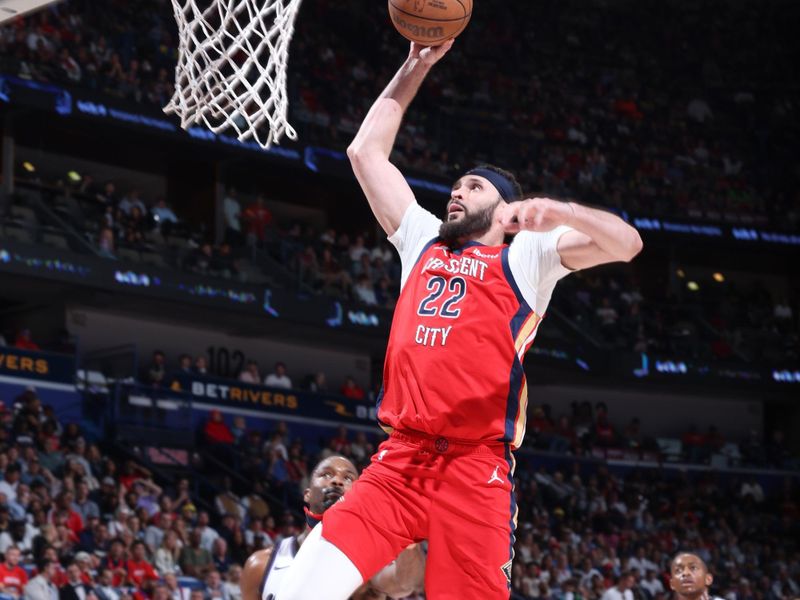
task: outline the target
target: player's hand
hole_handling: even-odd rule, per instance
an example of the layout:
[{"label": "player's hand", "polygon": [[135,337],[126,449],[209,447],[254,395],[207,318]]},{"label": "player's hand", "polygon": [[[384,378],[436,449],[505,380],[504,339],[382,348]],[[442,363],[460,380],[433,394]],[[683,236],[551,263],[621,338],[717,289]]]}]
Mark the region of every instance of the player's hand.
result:
[{"label": "player's hand", "polygon": [[432,66],[442,58],[450,49],[454,43],[454,38],[436,46],[424,46],[415,42],[411,42],[409,58],[418,58],[421,62],[427,66]]},{"label": "player's hand", "polygon": [[567,203],[547,198],[533,198],[517,202],[513,202],[501,207],[498,218],[507,234],[515,234],[521,231],[543,232],[550,231],[559,226],[567,224],[573,215],[575,210]]}]

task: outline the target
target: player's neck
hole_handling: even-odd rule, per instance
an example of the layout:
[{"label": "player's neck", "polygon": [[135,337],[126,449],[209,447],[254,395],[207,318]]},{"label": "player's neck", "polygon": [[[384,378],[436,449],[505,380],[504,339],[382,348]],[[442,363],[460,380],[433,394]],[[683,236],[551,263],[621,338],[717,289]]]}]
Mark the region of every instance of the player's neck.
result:
[{"label": "player's neck", "polygon": [[298,546],[302,546],[303,543],[309,534],[312,530],[311,526],[307,526],[304,531],[297,536],[297,538]]},{"label": "player's neck", "polygon": [[486,246],[498,246],[502,244],[504,240],[504,237],[502,233],[499,234],[491,229],[482,235],[475,237],[470,237],[458,238],[454,246],[458,248],[477,243],[478,244]]},{"label": "player's neck", "polygon": [[676,592],[674,596],[675,600],[706,600],[710,597],[707,589],[703,589],[691,594],[681,594]]}]

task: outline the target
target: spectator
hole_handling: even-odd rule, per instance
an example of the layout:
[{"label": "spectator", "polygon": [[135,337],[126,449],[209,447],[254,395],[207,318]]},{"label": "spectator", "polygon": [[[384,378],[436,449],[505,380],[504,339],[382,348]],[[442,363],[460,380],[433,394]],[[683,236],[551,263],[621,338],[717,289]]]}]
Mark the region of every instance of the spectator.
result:
[{"label": "spectator", "polygon": [[632,589],[635,582],[634,576],[628,572],[623,572],[617,577],[615,585],[606,589],[602,595],[601,600],[634,600]]},{"label": "spectator", "polygon": [[145,383],[154,387],[160,387],[165,384],[166,370],[166,360],[164,352],[157,350],[153,352],[151,364],[147,367],[144,378]]},{"label": "spectator", "polygon": [[148,213],[146,207],[140,196],[140,191],[137,189],[132,189],[120,202],[118,206],[119,211],[126,217],[130,217],[133,213],[134,208],[138,209],[140,216],[142,217]]},{"label": "spectator", "polygon": [[213,567],[213,560],[209,551],[201,546],[201,531],[195,528],[189,535],[189,543],[181,549],[179,560],[179,564],[182,571],[185,575],[202,579]]},{"label": "spectator", "polygon": [[4,479],[0,481],[0,494],[4,495],[9,503],[15,503],[17,499],[17,489],[19,485],[21,468],[19,464],[15,463],[7,465],[5,472]]},{"label": "spectator", "polygon": [[340,389],[340,393],[344,396],[353,400],[363,400],[365,397],[365,392],[356,382],[352,376],[348,375]]},{"label": "spectator", "polygon": [[223,201],[223,210],[226,226],[225,239],[231,246],[236,247],[241,246],[243,242],[241,223],[241,207],[238,198],[238,194],[235,188],[230,188]]},{"label": "spectator", "polygon": [[216,445],[229,445],[233,444],[234,440],[233,434],[224,420],[222,413],[215,409],[210,412],[209,417],[204,427],[204,433],[206,441]]},{"label": "spectator", "polygon": [[740,497],[744,499],[749,498],[757,504],[763,503],[765,498],[763,488],[754,476],[750,476],[746,481],[742,483],[740,491]]},{"label": "spectator", "polygon": [[190,355],[186,354],[181,354],[179,358],[179,367],[176,375],[182,375],[184,376],[192,374],[193,371],[192,366],[192,359]]},{"label": "spectator", "polygon": [[75,498],[73,504],[73,508],[80,516],[83,522],[88,522],[90,517],[100,517],[100,512],[97,503],[89,498],[89,485],[84,479],[76,485]]},{"label": "spectator", "polygon": [[288,389],[292,389],[292,382],[287,373],[286,365],[282,362],[276,362],[274,372],[266,376],[264,383],[266,386],[278,388]]},{"label": "spectator", "polygon": [[165,198],[159,198],[152,210],[153,218],[157,223],[163,235],[167,236],[171,232],[172,226],[178,223],[178,218],[172,210],[167,204]]},{"label": "spectator", "polygon": [[355,285],[353,291],[357,300],[369,306],[374,306],[378,304],[378,302],[372,282],[367,274],[359,276]]},{"label": "spectator", "polygon": [[230,557],[228,553],[227,542],[223,537],[218,537],[212,542],[211,552],[214,563],[214,568],[220,573],[224,575],[228,570],[231,565]]},{"label": "spectator", "polygon": [[102,257],[115,259],[116,245],[113,229],[109,226],[102,227],[98,235],[98,248]]},{"label": "spectator", "polygon": [[262,379],[258,369],[258,365],[256,361],[252,360],[248,360],[244,368],[239,375],[239,380],[243,382],[257,385],[261,383]]},{"label": "spectator", "polygon": [[156,569],[162,576],[177,573],[179,569],[179,563],[182,546],[177,533],[173,530],[166,530],[161,543],[155,553],[154,565]]},{"label": "spectator", "polygon": [[200,532],[201,536],[200,547],[210,552],[214,541],[219,537],[219,533],[210,526],[210,514],[206,511],[200,511],[198,514],[197,524],[194,530]]},{"label": "spectator", "polygon": [[171,600],[186,600],[186,589],[180,587],[177,577],[174,573],[168,573],[163,576],[164,582],[167,589],[168,599]]},{"label": "spectator", "polygon": [[120,592],[112,585],[113,575],[111,569],[104,568],[100,570],[94,590],[98,600],[126,600],[129,596]]},{"label": "spectator", "polygon": [[24,328],[18,332],[14,345],[18,349],[33,351],[39,351],[40,349],[39,345],[32,340],[30,329]]},{"label": "spectator", "polygon": [[205,581],[205,591],[204,595],[207,600],[229,600],[227,590],[223,584],[219,571],[213,570],[207,574]]},{"label": "spectator", "polygon": [[242,594],[240,586],[240,583],[242,571],[242,567],[235,564],[228,569],[225,582],[223,585],[227,593],[229,600],[242,600]]},{"label": "spectator", "polygon": [[321,371],[309,376],[307,381],[308,381],[307,387],[309,391],[316,393],[323,393],[327,391],[327,385],[326,376],[324,372]]},{"label": "spectator", "polygon": [[92,587],[83,581],[81,575],[81,571],[76,562],[71,562],[66,569],[67,577],[67,582],[59,588],[59,600],[86,600],[91,597],[93,591]]},{"label": "spectator", "polygon": [[127,562],[127,583],[137,588],[149,593],[154,587],[155,583],[159,578],[153,567],[146,558],[146,547],[143,541],[137,540],[131,546],[131,557]]},{"label": "spectator", "polygon": [[639,586],[646,590],[650,595],[651,598],[655,598],[659,595],[664,594],[665,590],[663,584],[657,575],[657,570],[655,569],[648,570],[646,579],[640,581]]},{"label": "spectator", "polygon": [[39,574],[32,578],[24,587],[24,596],[25,600],[59,600],[59,589],[54,585],[53,580],[57,573],[57,561],[46,559],[39,565]]},{"label": "spectator", "polygon": [[272,214],[266,207],[263,195],[258,195],[255,201],[246,207],[242,214],[242,218],[246,225],[247,231],[247,240],[249,245],[262,245],[265,239],[266,233],[266,228],[272,223]]},{"label": "spectator", "polygon": [[27,574],[23,568],[19,566],[21,555],[19,548],[12,546],[5,550],[4,554],[5,558],[4,562],[0,564],[0,593],[16,598],[20,598],[23,594],[23,590],[28,582],[28,578]]},{"label": "spectator", "polygon": [[199,375],[208,375],[208,363],[207,359],[205,355],[200,355],[196,357],[193,372]]}]

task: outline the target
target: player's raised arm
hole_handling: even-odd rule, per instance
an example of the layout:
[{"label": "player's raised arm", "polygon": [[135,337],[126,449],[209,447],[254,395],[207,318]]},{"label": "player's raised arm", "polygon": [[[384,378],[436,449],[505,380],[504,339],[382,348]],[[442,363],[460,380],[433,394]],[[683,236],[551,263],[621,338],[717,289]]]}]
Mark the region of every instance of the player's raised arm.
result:
[{"label": "player's raised arm", "polygon": [[453,44],[452,40],[439,46],[424,47],[412,42],[409,56],[388,85],[372,106],[347,152],[355,174],[379,223],[388,235],[392,235],[399,226],[406,209],[415,199],[411,189],[400,172],[389,160],[403,116],[431,67],[444,56]]},{"label": "player's raised arm", "polygon": [[563,225],[571,227],[575,231],[568,231],[560,237],[557,248],[562,264],[569,269],[586,269],[600,264],[619,261],[629,262],[641,251],[643,244],[637,230],[615,215],[605,211],[592,208],[572,202],[564,202],[547,198],[534,198],[512,203],[502,207],[500,218],[506,233],[516,233],[520,231],[547,232]]}]

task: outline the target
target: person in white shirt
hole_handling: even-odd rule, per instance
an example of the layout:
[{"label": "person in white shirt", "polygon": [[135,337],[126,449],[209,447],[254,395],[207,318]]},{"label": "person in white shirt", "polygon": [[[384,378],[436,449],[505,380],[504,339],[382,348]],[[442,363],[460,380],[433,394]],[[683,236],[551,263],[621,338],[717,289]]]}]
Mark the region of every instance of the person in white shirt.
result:
[{"label": "person in white shirt", "polygon": [[649,593],[653,598],[658,594],[664,593],[664,587],[655,570],[648,570],[646,579],[642,580],[639,585]]},{"label": "person in white shirt", "polygon": [[279,361],[275,366],[275,371],[266,376],[264,383],[266,386],[279,388],[290,389],[292,388],[292,382],[287,373],[286,365]]},{"label": "person in white shirt", "polygon": [[650,570],[657,570],[658,566],[652,561],[647,558],[644,547],[639,547],[634,556],[630,557],[627,563],[627,570],[636,572],[640,579],[645,577],[646,573]]},{"label": "person in white shirt", "polygon": [[218,538],[219,534],[216,530],[209,526],[210,519],[208,511],[200,511],[198,514],[198,518],[196,530],[201,532],[200,547],[211,552],[214,540]]},{"label": "person in white shirt", "polygon": [[45,559],[41,566],[39,574],[31,579],[24,587],[24,600],[59,600],[59,595],[58,588],[51,582],[57,572],[57,562]]},{"label": "person in white shirt", "polygon": [[623,572],[618,577],[615,585],[606,590],[601,597],[601,600],[635,600],[631,589],[635,582],[635,578],[633,574],[629,572]]}]

